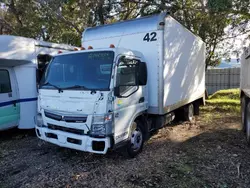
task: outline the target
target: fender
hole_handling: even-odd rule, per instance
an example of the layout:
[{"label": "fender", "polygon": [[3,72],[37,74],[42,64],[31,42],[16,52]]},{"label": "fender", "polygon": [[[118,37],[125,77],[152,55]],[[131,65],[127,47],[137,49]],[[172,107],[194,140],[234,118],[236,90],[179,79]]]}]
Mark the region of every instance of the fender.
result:
[{"label": "fender", "polygon": [[[129,123],[128,127],[125,131],[124,133],[127,133],[120,142],[116,143],[113,148],[114,149],[120,148],[121,147],[127,144],[127,143],[130,139],[133,126],[133,122],[137,119],[140,119],[138,118],[143,117],[143,115],[147,114],[147,111],[145,110],[141,111],[140,111],[134,114],[134,115],[131,119]],[[147,125],[148,124],[144,125],[147,126]],[[146,128],[147,130],[147,127]]]}]

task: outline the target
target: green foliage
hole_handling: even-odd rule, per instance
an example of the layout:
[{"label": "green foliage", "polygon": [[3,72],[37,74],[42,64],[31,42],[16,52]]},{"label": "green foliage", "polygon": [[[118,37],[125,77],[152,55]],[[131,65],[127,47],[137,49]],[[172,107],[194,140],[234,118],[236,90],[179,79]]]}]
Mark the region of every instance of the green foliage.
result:
[{"label": "green foliage", "polygon": [[0,34],[7,34],[18,35],[55,42],[70,44],[80,46],[81,34],[86,27],[92,27],[98,25],[116,22],[121,20],[125,20],[153,14],[165,11],[169,11],[173,17],[174,17],[194,33],[200,36],[207,44],[207,52],[206,65],[216,65],[220,63],[221,57],[226,54],[217,50],[228,37],[236,37],[230,36],[226,33],[225,28],[229,28],[229,34],[237,29],[240,30],[238,34],[250,32],[246,29],[250,19],[250,6],[249,0],[210,0],[206,1],[192,0],[181,1],[181,0],[126,0],[91,0],[93,1],[83,0],[79,1],[75,0],[36,0],[32,1],[28,0],[5,0],[6,9],[0,9]]}]

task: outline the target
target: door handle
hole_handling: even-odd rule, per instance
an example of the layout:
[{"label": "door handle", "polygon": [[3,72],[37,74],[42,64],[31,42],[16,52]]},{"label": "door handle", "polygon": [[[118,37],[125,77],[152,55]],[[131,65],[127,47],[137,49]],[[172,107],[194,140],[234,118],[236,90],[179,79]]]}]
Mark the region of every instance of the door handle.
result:
[{"label": "door handle", "polygon": [[13,106],[16,107],[17,103],[17,100],[14,100],[13,102]]}]

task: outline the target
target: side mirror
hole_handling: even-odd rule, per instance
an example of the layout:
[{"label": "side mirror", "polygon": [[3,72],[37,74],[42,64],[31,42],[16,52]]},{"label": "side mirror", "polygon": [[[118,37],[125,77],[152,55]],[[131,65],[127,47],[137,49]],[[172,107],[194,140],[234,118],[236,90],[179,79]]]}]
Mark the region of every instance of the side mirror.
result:
[{"label": "side mirror", "polygon": [[114,87],[114,96],[119,97],[120,97],[120,87],[118,86],[116,87]]},{"label": "side mirror", "polygon": [[140,64],[139,62],[139,69],[138,78],[138,82],[140,86],[143,86],[147,84],[147,67],[145,62],[141,62]]}]

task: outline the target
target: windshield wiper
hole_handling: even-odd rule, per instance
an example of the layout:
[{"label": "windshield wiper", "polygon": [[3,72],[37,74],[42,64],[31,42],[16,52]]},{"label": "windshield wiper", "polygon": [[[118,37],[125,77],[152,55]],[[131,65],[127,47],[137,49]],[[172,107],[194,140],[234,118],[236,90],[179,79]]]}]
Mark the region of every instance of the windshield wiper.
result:
[{"label": "windshield wiper", "polygon": [[43,84],[42,83],[41,87],[44,86],[51,86],[57,89],[58,89],[59,92],[63,91],[61,90],[63,89],[59,87],[50,83],[51,82],[47,82]]},{"label": "windshield wiper", "polygon": [[79,85],[75,85],[73,86],[62,88],[61,87],[62,90],[73,89],[89,89],[84,86]]},{"label": "windshield wiper", "polygon": [[90,90],[92,95],[92,93],[96,93],[96,90],[95,89],[91,89],[81,85],[76,85],[68,87],[64,88],[60,88],[63,90],[72,89],[79,89]]}]

